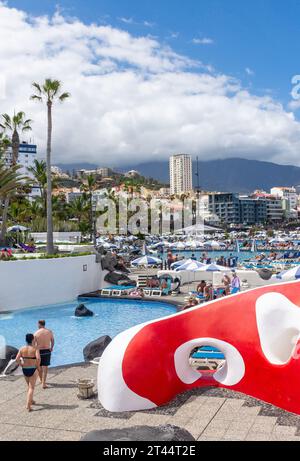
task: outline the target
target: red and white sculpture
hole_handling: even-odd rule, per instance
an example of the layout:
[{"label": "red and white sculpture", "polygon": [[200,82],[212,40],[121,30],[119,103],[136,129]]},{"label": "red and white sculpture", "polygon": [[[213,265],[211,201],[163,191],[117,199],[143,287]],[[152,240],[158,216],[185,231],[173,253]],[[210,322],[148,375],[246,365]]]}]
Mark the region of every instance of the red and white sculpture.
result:
[{"label": "red and white sculpture", "polygon": [[[166,404],[177,395],[192,388],[213,386],[234,390],[262,400],[289,411],[300,414],[300,282],[294,282],[268,286],[218,300],[171,316],[134,327],[120,334],[112,341],[103,354],[98,370],[98,389],[100,402],[108,410],[114,412],[145,410]],[[192,369],[189,362],[191,351],[201,345],[212,346],[222,351],[226,358],[225,365],[214,374],[201,374]]]}]

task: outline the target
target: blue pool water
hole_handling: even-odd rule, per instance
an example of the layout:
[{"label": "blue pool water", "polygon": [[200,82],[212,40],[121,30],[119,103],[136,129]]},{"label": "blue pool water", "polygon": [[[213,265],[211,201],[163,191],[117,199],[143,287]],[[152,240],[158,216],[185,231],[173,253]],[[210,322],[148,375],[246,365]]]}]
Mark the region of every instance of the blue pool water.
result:
[{"label": "blue pool water", "polygon": [[186,256],[190,257],[190,256],[193,252],[199,260],[203,253],[207,254],[209,257],[215,260],[223,256],[227,259],[228,258],[229,258],[231,254],[233,257],[238,257],[239,262],[242,262],[249,259],[255,259],[256,254],[257,255],[262,253],[261,252],[255,253],[248,251],[241,251],[239,254],[235,251],[205,251],[201,250],[196,252],[191,251],[185,252],[182,253],[186,253]]},{"label": "blue pool water", "polygon": [[46,326],[54,332],[56,342],[52,360],[51,366],[58,366],[83,361],[83,349],[87,344],[103,335],[114,337],[121,332],[133,326],[176,313],[176,307],[166,303],[129,300],[113,300],[85,299],[80,301],[95,313],[95,317],[83,318],[75,318],[74,312],[79,303],[76,301],[64,304],[19,311],[8,315],[0,315],[0,335],[4,336],[7,344],[17,347],[23,346],[25,333],[34,333],[37,328],[37,320],[46,319]]},{"label": "blue pool water", "polygon": [[[231,255],[234,257],[238,257],[238,262],[242,263],[246,260],[253,260],[256,256],[261,254],[262,252],[241,251],[239,254],[235,251],[218,251],[196,250],[186,250],[182,251],[172,250],[172,254],[174,255],[178,254],[179,256],[187,259],[191,257],[192,254],[194,254],[198,261],[202,257],[203,253],[207,254],[212,260],[216,260],[222,256],[223,256],[227,259]],[[167,252],[165,252],[163,256],[164,261],[167,257]],[[270,251],[266,250],[263,252],[266,254],[270,253]]]}]

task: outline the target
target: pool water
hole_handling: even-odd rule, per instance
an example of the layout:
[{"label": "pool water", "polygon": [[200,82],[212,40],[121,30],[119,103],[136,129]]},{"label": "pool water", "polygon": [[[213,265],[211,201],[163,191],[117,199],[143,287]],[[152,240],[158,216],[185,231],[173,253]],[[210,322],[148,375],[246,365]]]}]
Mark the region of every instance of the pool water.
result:
[{"label": "pool water", "polygon": [[[267,255],[271,252],[266,250],[264,251],[257,252],[245,251],[241,251],[239,254],[235,251],[218,251],[196,250],[193,251],[191,250],[180,251],[172,250],[172,254],[174,255],[178,254],[181,258],[182,257],[186,259],[190,258],[193,253],[198,261],[202,257],[203,253],[204,253],[213,260],[216,260],[222,256],[223,256],[227,259],[231,256],[238,258],[239,263],[243,263],[247,260],[254,260],[257,255],[261,255],[261,253],[265,253]],[[165,252],[162,259],[166,260],[167,256],[167,252]],[[282,251],[277,253],[283,253]]]},{"label": "pool water", "polygon": [[139,324],[174,314],[177,307],[167,303],[130,300],[118,300],[80,299],[86,306],[94,312],[95,317],[76,318],[74,312],[79,303],[78,301],[32,309],[19,311],[6,315],[0,315],[0,335],[4,336],[6,344],[19,348],[24,345],[24,340],[26,333],[34,333],[37,328],[37,320],[46,319],[46,327],[52,330],[55,336],[55,346],[50,366],[64,365],[83,361],[83,348],[90,342],[104,335],[108,335],[113,338],[122,331]]}]

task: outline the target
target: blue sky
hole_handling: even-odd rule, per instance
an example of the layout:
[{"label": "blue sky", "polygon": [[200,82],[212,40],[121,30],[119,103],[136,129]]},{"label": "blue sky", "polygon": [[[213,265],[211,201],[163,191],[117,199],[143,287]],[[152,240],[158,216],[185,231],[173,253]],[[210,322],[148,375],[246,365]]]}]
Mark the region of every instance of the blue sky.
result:
[{"label": "blue sky", "polygon": [[[175,51],[200,60],[207,64],[211,64],[216,70],[238,78],[254,93],[261,94],[271,91],[272,96],[285,104],[290,100],[291,80],[293,75],[300,74],[300,2],[296,0],[242,0],[162,0],[62,0],[55,2],[48,0],[9,0],[8,4],[35,14],[53,13],[57,2],[66,15],[79,17],[84,22],[106,22],[116,27],[127,30],[133,35],[151,34],[158,37],[160,41],[169,43]],[[210,44],[193,43],[193,39],[200,40],[208,38],[214,42]],[[129,22],[121,22],[120,17]]]}]

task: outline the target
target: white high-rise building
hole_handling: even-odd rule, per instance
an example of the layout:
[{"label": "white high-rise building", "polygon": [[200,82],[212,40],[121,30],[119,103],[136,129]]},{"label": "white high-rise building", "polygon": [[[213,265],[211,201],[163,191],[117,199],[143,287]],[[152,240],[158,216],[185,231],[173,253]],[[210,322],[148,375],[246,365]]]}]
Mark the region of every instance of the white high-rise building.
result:
[{"label": "white high-rise building", "polygon": [[[37,146],[34,144],[29,144],[25,142],[22,142],[19,147],[18,164],[20,168],[17,173],[22,176],[27,177],[33,179],[33,175],[29,170],[29,168],[34,166],[34,161],[37,157]],[[3,159],[4,163],[8,168],[12,165],[12,161],[13,157],[12,153],[12,149],[10,146],[3,155]],[[36,196],[40,196],[40,190],[37,186],[33,186],[30,194],[28,195],[32,198]]]},{"label": "white high-rise building", "polygon": [[282,199],[286,199],[288,202],[290,209],[296,209],[298,205],[298,195],[296,189],[293,187],[275,187],[271,189],[271,194],[276,196],[277,197]]},{"label": "white high-rise building", "polygon": [[192,173],[192,160],[191,155],[181,154],[170,156],[170,190],[171,194],[179,194],[192,191],[193,190]]},{"label": "white high-rise building", "polygon": [[[19,147],[18,164],[21,167],[18,172],[20,175],[25,176],[32,177],[31,173],[27,170],[34,165],[34,161],[37,157],[37,145],[29,144],[25,142],[22,142]],[[8,167],[12,165],[12,149],[13,148],[9,147],[3,156],[3,160]]]}]

